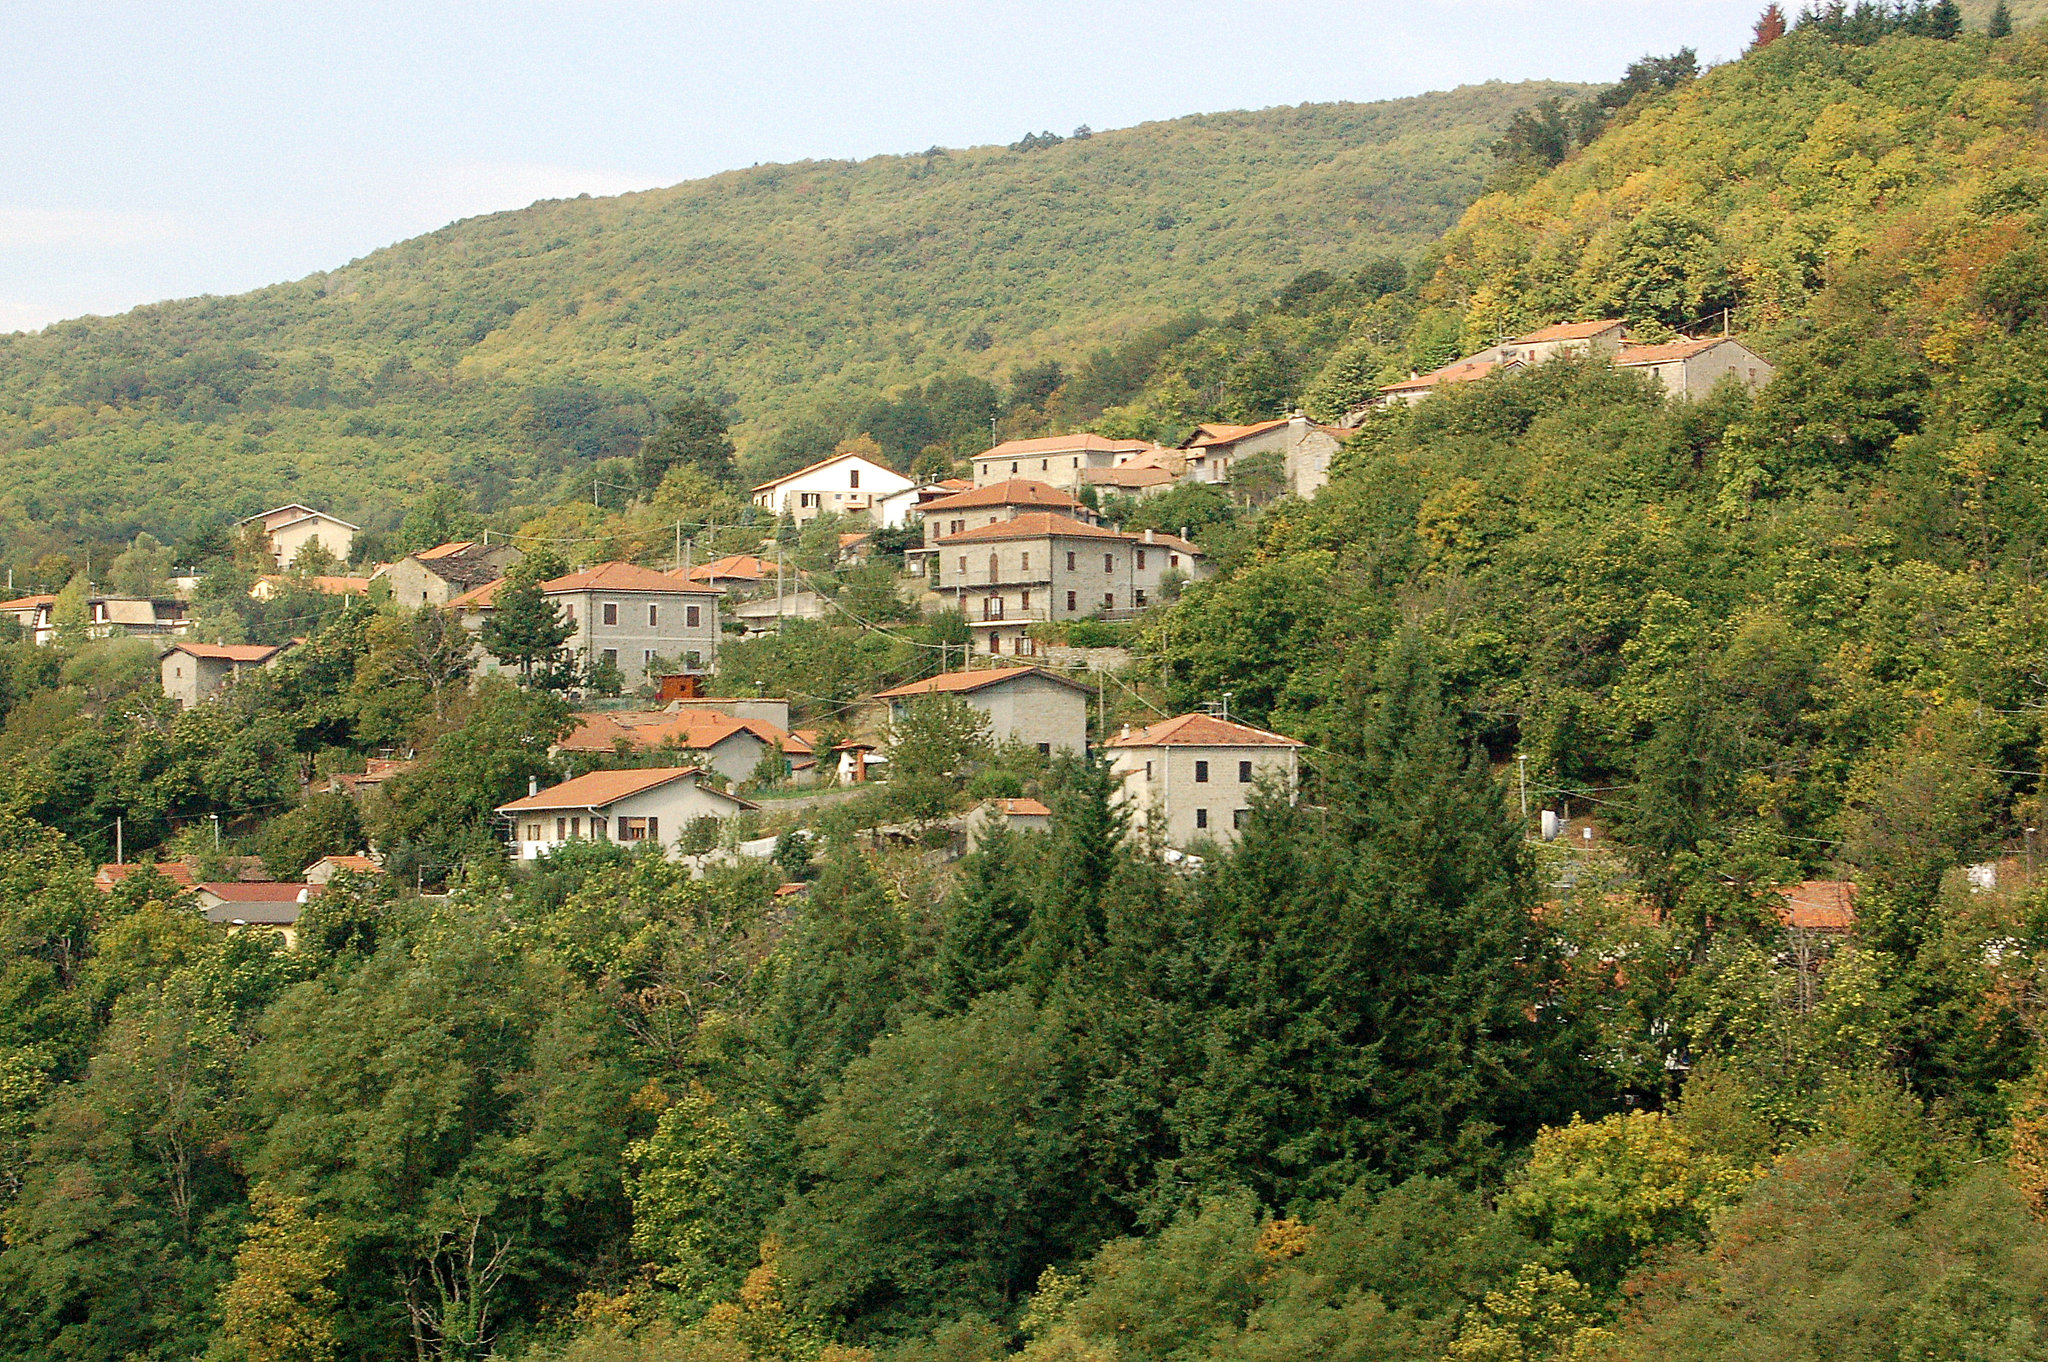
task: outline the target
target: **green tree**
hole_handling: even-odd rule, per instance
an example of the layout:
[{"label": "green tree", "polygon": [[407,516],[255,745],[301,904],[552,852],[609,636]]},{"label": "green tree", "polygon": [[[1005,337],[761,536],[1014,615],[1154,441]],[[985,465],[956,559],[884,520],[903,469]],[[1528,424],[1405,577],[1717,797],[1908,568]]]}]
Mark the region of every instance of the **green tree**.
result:
[{"label": "green tree", "polygon": [[109,587],[114,593],[127,596],[144,597],[159,595],[166,590],[171,567],[172,553],[155,536],[143,532],[137,534],[127,550],[115,558],[109,567],[108,578]]},{"label": "green tree", "polygon": [[2013,32],[2013,21],[2007,0],[1996,0],[1988,18],[1986,32],[1988,37],[1994,40],[2010,37]]},{"label": "green tree", "polygon": [[892,812],[899,818],[921,822],[940,818],[957,806],[977,768],[993,757],[987,716],[956,695],[931,695],[913,699],[891,723],[887,746],[887,798]]},{"label": "green tree", "polygon": [[481,645],[502,663],[518,667],[521,677],[531,683],[536,669],[551,670],[576,628],[541,591],[541,583],[561,574],[563,565],[553,553],[537,551],[514,568],[494,595],[494,607],[482,626]]},{"label": "green tree", "polygon": [[700,397],[685,397],[668,406],[656,431],[642,446],[637,459],[642,490],[652,493],[673,466],[688,466],[719,483],[730,479],[735,446],[729,434],[725,416],[715,403]]}]

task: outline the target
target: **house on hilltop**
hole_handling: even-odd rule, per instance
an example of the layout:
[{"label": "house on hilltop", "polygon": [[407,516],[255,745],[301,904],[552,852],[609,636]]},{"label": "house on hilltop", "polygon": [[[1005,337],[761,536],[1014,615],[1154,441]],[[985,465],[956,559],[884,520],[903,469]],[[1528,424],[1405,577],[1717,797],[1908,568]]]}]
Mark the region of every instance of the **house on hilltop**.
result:
[{"label": "house on hilltop", "polygon": [[1316,424],[1297,412],[1286,417],[1247,425],[1203,424],[1184,445],[1189,480],[1214,484],[1228,484],[1231,464],[1248,456],[1269,453],[1280,455],[1285,490],[1301,497],[1310,497],[1328,482],[1331,461],[1350,432],[1343,428]]},{"label": "house on hilltop", "polygon": [[917,701],[934,696],[955,695],[988,719],[991,738],[997,743],[1022,742],[1049,757],[1058,752],[1085,753],[1087,745],[1087,708],[1094,691],[1076,680],[1039,667],[1025,666],[949,673],[879,692],[876,698],[888,702],[893,720],[900,721]]},{"label": "house on hilltop", "polygon": [[654,842],[672,860],[679,855],[675,840],[690,823],[705,817],[725,819],[758,806],[704,785],[700,768],[694,766],[593,772],[500,806],[495,811],[509,823],[514,857],[529,861],[574,841]]},{"label": "house on hilltop", "polygon": [[379,575],[390,583],[394,603],[413,608],[424,606],[444,607],[461,594],[497,580],[525,557],[522,551],[509,544],[491,544],[475,541],[454,541],[409,554],[386,567]]},{"label": "house on hilltop", "polygon": [[1072,494],[1084,484],[1086,471],[1112,469],[1123,459],[1144,453],[1154,447],[1146,440],[1108,438],[1087,432],[1005,441],[972,458],[975,486],[982,487],[1016,478],[1035,479]]},{"label": "house on hilltop", "polygon": [[267,645],[214,645],[180,642],[160,654],[160,679],[164,694],[184,709],[190,709],[237,681],[245,672],[270,666],[283,652],[282,647]]},{"label": "house on hilltop", "polygon": [[838,454],[786,475],[755,486],[749,493],[753,504],[779,515],[787,515],[800,526],[824,513],[867,514],[875,509],[879,500],[915,486],[912,480],[863,455]]},{"label": "house on hilltop", "polygon": [[338,563],[346,563],[351,556],[354,539],[360,527],[304,505],[293,503],[249,517],[239,523],[243,526],[260,526],[280,572],[288,567],[308,542],[317,542]]},{"label": "house on hilltop", "polygon": [[1771,382],[1775,368],[1731,336],[1646,345],[1625,345],[1614,358],[1615,367],[1656,377],[1669,396],[1703,400],[1720,382],[1731,376],[1752,392]]},{"label": "house on hilltop", "polygon": [[1169,847],[1184,848],[1203,838],[1230,845],[1250,815],[1250,800],[1262,780],[1273,781],[1292,798],[1299,784],[1298,755],[1303,743],[1277,733],[1199,713],[1189,713],[1138,730],[1127,729],[1108,743],[1115,800],[1129,812],[1133,832],[1155,832]]}]

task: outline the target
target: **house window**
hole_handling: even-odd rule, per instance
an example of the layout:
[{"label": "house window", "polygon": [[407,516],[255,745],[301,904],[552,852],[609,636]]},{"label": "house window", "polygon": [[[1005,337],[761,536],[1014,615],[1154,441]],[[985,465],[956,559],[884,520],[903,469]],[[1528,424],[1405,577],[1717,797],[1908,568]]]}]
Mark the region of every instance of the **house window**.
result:
[{"label": "house window", "polygon": [[620,817],[619,822],[619,840],[627,842],[646,840],[659,840],[658,817],[649,816],[644,818],[632,817]]},{"label": "house window", "polygon": [[1145,549],[1138,549],[1136,552],[1136,568],[1141,571],[1146,569],[1147,563],[1147,557]]},{"label": "house window", "polygon": [[1041,460],[1041,470],[1046,471],[1049,467],[1049,460]]},{"label": "house window", "polygon": [[999,562],[997,553],[992,551],[989,556],[988,563],[988,575],[991,583],[997,580],[999,573]]},{"label": "house window", "polygon": [[600,652],[601,660],[606,664],[616,667],[618,659],[618,653],[616,649],[605,649]]},{"label": "house window", "polygon": [[1019,469],[1019,464],[1016,462],[1012,462],[1010,466],[1010,471],[1013,475],[1017,473]]},{"label": "house window", "polygon": [[1114,610],[1114,598],[1113,593],[1105,592],[1103,599],[1103,610]]},{"label": "house window", "polygon": [[1207,783],[1209,779],[1209,762],[1205,760],[1196,760],[1195,765],[1195,773],[1194,778],[1197,783]]},{"label": "house window", "polygon": [[1169,554],[1169,569],[1177,569],[1179,566],[1179,556],[1176,554]]},{"label": "house window", "polygon": [[958,559],[958,570],[964,580],[967,570],[967,559],[965,555],[961,555]]},{"label": "house window", "polygon": [[570,829],[569,834],[572,839],[580,838],[582,834],[581,817],[572,817],[570,820]]},{"label": "house window", "polygon": [[698,628],[701,624],[701,607],[695,605],[686,607],[686,628]]},{"label": "house window", "polygon": [[555,841],[567,841],[567,818],[558,816],[555,821]]},{"label": "house window", "polygon": [[651,673],[654,667],[655,653],[653,649],[643,649],[643,672]]},{"label": "house window", "polygon": [[686,655],[685,665],[687,670],[697,670],[701,668],[701,654],[697,651],[689,651]]},{"label": "house window", "polygon": [[1232,829],[1242,829],[1248,820],[1249,810],[1244,808],[1233,809],[1232,820]]},{"label": "house window", "polygon": [[591,837],[595,840],[603,841],[608,840],[607,819],[601,816],[592,816],[590,823]]},{"label": "house window", "polygon": [[618,623],[617,612],[617,604],[613,602],[605,602],[602,607],[602,624],[609,626],[614,626]]},{"label": "house window", "polygon": [[1031,594],[1029,590],[1025,589],[1020,592],[1020,609],[1027,611],[1031,608]]},{"label": "house window", "polygon": [[1248,760],[1241,760],[1238,764],[1238,778],[1241,783],[1249,783],[1253,780],[1252,762]]},{"label": "house window", "polygon": [[651,603],[647,607],[647,613],[648,617],[647,622],[650,629],[658,627],[658,605]]},{"label": "house window", "polygon": [[1105,573],[1113,573],[1114,569],[1114,559],[1113,554],[1104,553],[1104,569]]},{"label": "house window", "polygon": [[1145,780],[1149,784],[1153,779],[1153,762],[1147,761],[1144,767]]},{"label": "house window", "polygon": [[1030,569],[1030,555],[1028,551],[1023,551],[1021,557],[1021,564],[1020,571],[1028,573]]},{"label": "house window", "polygon": [[564,605],[565,618],[567,622],[573,625],[576,621],[576,606],[572,601]]},{"label": "house window", "polygon": [[1208,820],[1208,810],[1204,808],[1194,809],[1196,829],[1207,829],[1209,825]]},{"label": "house window", "polygon": [[860,486],[860,473],[858,469],[850,470],[849,488],[857,490]]},{"label": "house window", "polygon": [[1069,590],[1066,594],[1066,608],[1069,612],[1073,612],[1077,610],[1077,593]]},{"label": "house window", "polygon": [[949,524],[949,533],[955,534],[964,532],[966,525],[965,518],[952,520]]},{"label": "house window", "polygon": [[1041,742],[1037,744],[1037,750],[1041,756],[1048,757],[1051,755],[1051,744],[1048,742]]},{"label": "house window", "polygon": [[1136,589],[1134,592],[1134,608],[1144,609],[1148,603],[1147,594],[1144,589]]},{"label": "house window", "polygon": [[542,824],[537,822],[528,824],[526,828],[526,841],[540,841],[542,836]]}]

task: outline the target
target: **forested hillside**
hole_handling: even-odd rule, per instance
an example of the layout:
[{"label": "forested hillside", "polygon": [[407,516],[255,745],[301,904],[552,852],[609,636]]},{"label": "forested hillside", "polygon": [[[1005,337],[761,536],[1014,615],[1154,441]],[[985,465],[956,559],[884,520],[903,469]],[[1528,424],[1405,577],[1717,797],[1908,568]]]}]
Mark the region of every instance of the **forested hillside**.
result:
[{"label": "forested hillside", "polygon": [[[382,529],[423,489],[451,485],[481,508],[548,501],[602,456],[631,454],[667,402],[697,394],[727,406],[752,469],[805,462],[857,430],[859,411],[896,387],[950,374],[997,380],[1044,360],[1075,362],[1098,346],[1193,311],[1234,308],[1308,267],[1344,268],[1376,254],[1411,252],[1438,236],[1480,191],[1491,143],[1515,111],[1566,86],[1489,84],[1374,105],[1321,105],[1197,117],[1026,145],[762,167],[617,199],[558,201],[459,223],[329,273],[247,295],[170,303],[0,340],[0,548],[46,550],[147,529],[168,540],[195,524],[301,498]],[[991,401],[972,414],[967,431],[987,435]]]}]

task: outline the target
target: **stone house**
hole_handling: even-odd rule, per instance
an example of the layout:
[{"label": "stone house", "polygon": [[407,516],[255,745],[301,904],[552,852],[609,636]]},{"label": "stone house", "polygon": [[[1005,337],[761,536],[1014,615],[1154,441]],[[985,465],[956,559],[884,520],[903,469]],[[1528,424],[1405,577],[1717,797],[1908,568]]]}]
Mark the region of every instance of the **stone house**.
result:
[{"label": "stone house", "polygon": [[1626,345],[1615,355],[1616,368],[1655,376],[1669,396],[1701,400],[1728,377],[1753,392],[1770,382],[1776,370],[1739,341],[1726,336],[1650,345]]},{"label": "stone house", "polygon": [[1627,323],[1619,319],[1597,319],[1551,325],[1501,343],[1483,356],[1506,362],[1537,364],[1561,357],[1578,358],[1596,354],[1612,357],[1627,343]]},{"label": "stone house", "polygon": [[1299,782],[1298,755],[1303,743],[1280,734],[1194,712],[1137,730],[1127,729],[1108,743],[1115,800],[1129,811],[1132,831],[1155,833],[1167,846],[1184,849],[1205,838],[1228,846],[1250,815],[1251,799],[1262,780],[1271,780],[1292,799]]},{"label": "stone house", "polygon": [[424,606],[445,607],[458,596],[500,578],[525,555],[510,543],[493,545],[474,541],[455,541],[404,556],[378,573],[390,583],[394,603],[413,608]]},{"label": "stone house", "polygon": [[1125,533],[1052,512],[1029,512],[954,534],[943,534],[937,541],[936,592],[964,613],[983,653],[1031,654],[1036,646],[1028,634],[1029,625],[1089,618],[1120,620],[1136,617],[1163,599],[1162,587],[1170,580],[1196,580],[1208,574],[1199,548],[1184,539],[1152,531]]},{"label": "stone house", "polygon": [[791,760],[812,755],[810,747],[780,726],[761,719],[742,718],[708,709],[687,709],[678,711],[601,711],[577,714],[578,728],[556,745],[555,752],[603,756],[625,751],[672,750],[735,784],[751,779],[764,756],[772,752]]},{"label": "stone house", "polygon": [[1064,751],[1082,755],[1087,749],[1087,710],[1094,693],[1090,687],[1058,673],[1031,665],[949,673],[883,691],[876,698],[889,703],[892,720],[900,721],[919,699],[953,694],[987,718],[991,737],[996,743],[1021,742],[1048,756]]},{"label": "stone house", "polygon": [[930,502],[970,489],[974,484],[968,479],[950,478],[912,486],[877,499],[871,515],[876,524],[884,528],[898,528],[909,524]]},{"label": "stone house", "polygon": [[359,527],[328,514],[294,502],[240,521],[243,526],[260,525],[279,569],[287,569],[301,549],[309,542],[317,541],[338,564],[349,561]]},{"label": "stone house", "polygon": [[[689,582],[686,578],[615,561],[541,582],[540,588],[574,630],[565,646],[588,665],[607,660],[618,668],[628,687],[636,687],[664,674],[701,675],[716,672],[719,636],[719,589]],[[467,628],[481,635],[482,625],[495,609],[502,578],[454,597],[447,606]],[[483,653],[479,650],[485,671],[498,670],[496,660]],[[663,670],[656,662],[675,664]]]},{"label": "stone house", "polygon": [[655,842],[671,860],[679,858],[676,840],[690,823],[705,817],[728,819],[756,805],[706,786],[698,767],[596,771],[499,806],[496,812],[510,824],[510,844],[517,860],[532,860],[572,841]]},{"label": "stone house", "polygon": [[1285,490],[1300,497],[1311,497],[1328,482],[1331,461],[1350,431],[1313,422],[1296,412],[1284,418],[1248,425],[1203,424],[1184,446],[1189,480],[1221,485],[1230,482],[1230,467],[1235,461],[1253,455],[1269,453],[1280,455]]},{"label": "stone house", "polygon": [[212,645],[180,642],[160,654],[160,675],[163,692],[183,709],[190,709],[233,683],[246,671],[269,666],[283,651],[280,647],[267,645]]},{"label": "stone house", "polygon": [[750,489],[752,504],[788,517],[800,525],[828,512],[846,515],[870,513],[879,500],[915,486],[912,480],[862,455],[839,454]]},{"label": "stone house", "polygon": [[1070,494],[1039,480],[1007,479],[929,502],[922,511],[923,544],[905,549],[905,570],[917,575],[928,575],[941,537],[1010,520],[1033,511],[1049,511],[1094,524],[1096,514]]},{"label": "stone house", "polygon": [[972,459],[975,486],[982,487],[1015,478],[1035,479],[1070,493],[1078,490],[1088,469],[1110,469],[1125,459],[1152,449],[1149,441],[1103,437],[1088,432],[1004,441]]}]

